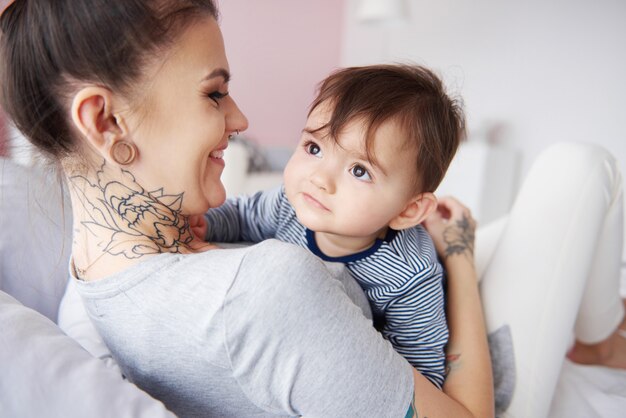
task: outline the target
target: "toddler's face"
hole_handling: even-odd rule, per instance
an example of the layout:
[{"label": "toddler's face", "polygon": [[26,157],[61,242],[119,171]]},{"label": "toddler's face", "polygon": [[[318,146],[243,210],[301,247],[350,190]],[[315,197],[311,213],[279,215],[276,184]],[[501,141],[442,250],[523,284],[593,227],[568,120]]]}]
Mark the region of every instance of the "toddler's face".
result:
[{"label": "toddler's face", "polygon": [[358,121],[350,123],[340,135],[337,142],[326,136],[326,130],[312,132],[327,123],[330,117],[330,108],[323,103],[315,109],[307,120],[299,145],[286,166],[284,180],[287,197],[295,209],[298,219],[312,231],[332,233],[348,237],[377,237],[385,231],[390,221],[403,211],[409,201],[417,195],[415,188],[415,149],[405,146],[401,132],[393,121],[384,122],[376,132],[372,149],[377,165],[368,159],[365,144],[365,125]]}]

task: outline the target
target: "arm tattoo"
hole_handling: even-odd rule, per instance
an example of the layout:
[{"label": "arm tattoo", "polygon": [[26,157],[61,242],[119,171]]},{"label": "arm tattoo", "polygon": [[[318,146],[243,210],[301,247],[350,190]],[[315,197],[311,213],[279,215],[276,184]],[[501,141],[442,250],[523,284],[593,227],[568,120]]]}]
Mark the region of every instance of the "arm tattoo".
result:
[{"label": "arm tattoo", "polygon": [[181,209],[183,194],[173,195],[165,195],[162,188],[150,193],[141,187],[130,172],[121,169],[118,175],[119,180],[115,180],[109,175],[111,170],[103,163],[97,174],[97,182],[93,183],[85,177],[77,175],[69,178],[69,182],[89,218],[81,223],[90,234],[102,238],[103,251],[112,255],[121,255],[130,259],[137,258],[147,254],[166,252],[180,252],[180,248],[185,246],[193,240],[187,217],[181,214]]},{"label": "arm tattoo", "polygon": [[[460,367],[460,360],[461,354],[450,354],[446,356],[447,363],[446,361],[446,374],[449,375],[453,371]],[[414,398],[411,403],[407,412],[404,418],[419,418],[419,415],[415,406]],[[423,418],[427,418],[426,416]]]},{"label": "arm tattoo", "polygon": [[446,356],[446,377],[448,376],[454,371],[460,368],[461,364],[460,360],[461,354],[449,354],[447,355]]},{"label": "arm tattoo", "polygon": [[[415,405],[414,399],[413,399],[405,416],[405,418],[419,418],[419,415],[416,410]],[[428,417],[423,417],[426,418]]]},{"label": "arm tattoo", "polygon": [[474,228],[470,221],[469,217],[465,216],[460,220],[456,221],[456,224],[448,227],[444,230],[443,235],[446,245],[445,254],[446,258],[454,254],[465,255],[471,258],[473,257],[474,245]]}]

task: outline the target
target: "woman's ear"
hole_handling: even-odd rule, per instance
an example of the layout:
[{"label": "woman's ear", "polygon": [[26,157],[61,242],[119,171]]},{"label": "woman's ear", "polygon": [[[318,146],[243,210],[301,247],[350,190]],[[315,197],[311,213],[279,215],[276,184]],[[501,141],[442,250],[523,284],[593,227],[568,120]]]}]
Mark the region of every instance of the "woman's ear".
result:
[{"label": "woman's ear", "polygon": [[415,198],[411,199],[402,212],[399,214],[390,222],[389,227],[396,230],[401,230],[413,227],[419,224],[431,214],[437,207],[437,200],[434,194],[429,192],[427,192],[418,194]]},{"label": "woman's ear", "polygon": [[97,86],[89,86],[81,89],[74,97],[71,108],[71,114],[74,125],[92,147],[98,151],[101,155],[106,156],[109,154],[109,149],[116,139],[126,135],[126,129],[120,117],[114,114],[114,104],[112,92],[108,88]]}]

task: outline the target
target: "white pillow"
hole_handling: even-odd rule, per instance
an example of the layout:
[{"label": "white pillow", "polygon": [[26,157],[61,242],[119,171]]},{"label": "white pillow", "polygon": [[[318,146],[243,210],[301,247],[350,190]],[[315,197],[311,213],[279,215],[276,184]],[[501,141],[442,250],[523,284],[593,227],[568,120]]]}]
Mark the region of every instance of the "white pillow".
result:
[{"label": "white pillow", "polygon": [[0,290],[0,416],[7,417],[123,417],[175,417],[172,413],[166,410],[164,405],[122,378],[120,374],[109,368],[101,361],[91,356],[72,339],[67,336],[50,320],[37,312],[20,304],[16,299]]}]

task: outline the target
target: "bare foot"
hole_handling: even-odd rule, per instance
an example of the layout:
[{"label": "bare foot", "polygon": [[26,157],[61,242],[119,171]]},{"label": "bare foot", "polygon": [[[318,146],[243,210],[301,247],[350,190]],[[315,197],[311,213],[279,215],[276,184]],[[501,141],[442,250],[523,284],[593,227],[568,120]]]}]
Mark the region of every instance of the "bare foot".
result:
[{"label": "bare foot", "polygon": [[626,369],[626,317],[615,332],[605,340],[596,344],[586,344],[576,341],[574,345],[567,355],[568,359],[579,364],[604,366],[614,368]]}]

